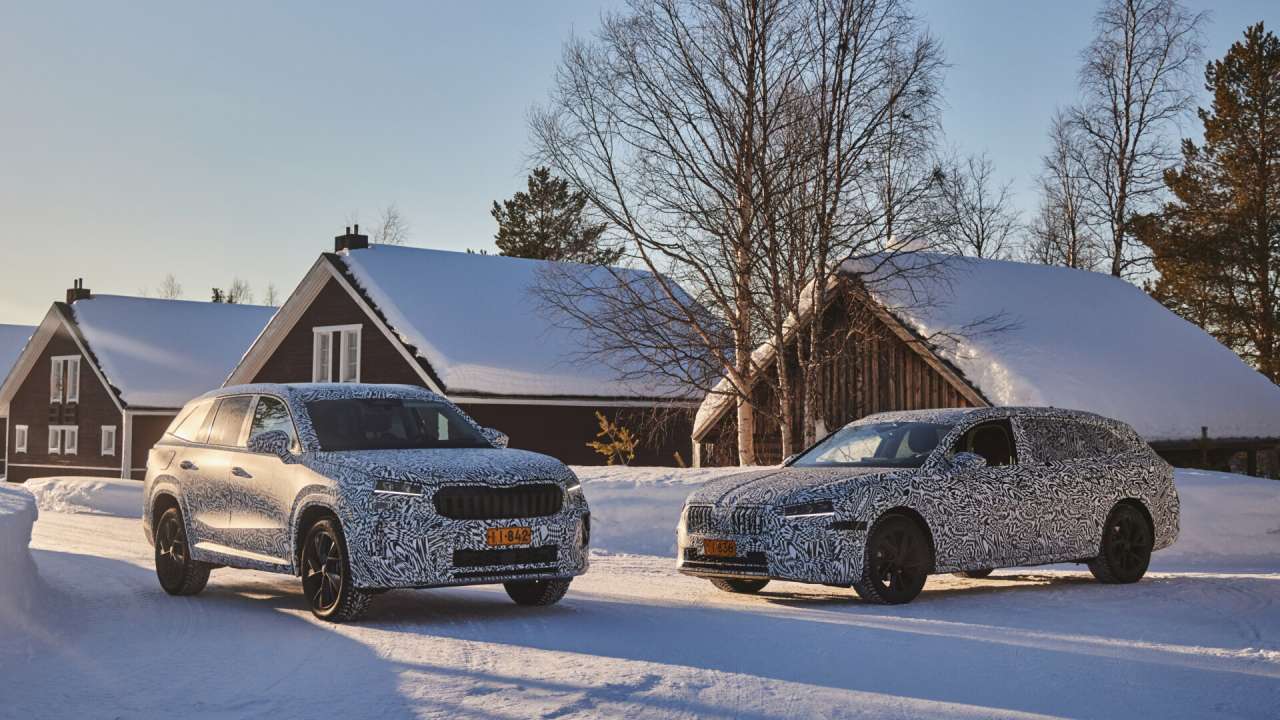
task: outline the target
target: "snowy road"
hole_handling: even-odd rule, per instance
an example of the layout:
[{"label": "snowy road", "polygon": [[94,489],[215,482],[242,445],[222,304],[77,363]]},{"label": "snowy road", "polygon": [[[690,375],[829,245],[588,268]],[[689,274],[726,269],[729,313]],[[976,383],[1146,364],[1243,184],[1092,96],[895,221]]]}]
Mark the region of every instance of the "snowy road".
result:
[{"label": "snowy road", "polygon": [[1280,573],[1155,573],[1137,586],[1102,587],[1079,571],[1009,571],[987,582],[933,577],[917,602],[899,608],[861,604],[850,590],[775,583],[758,597],[731,596],[672,572],[669,559],[645,556],[600,556],[559,607],[519,609],[497,588],[393,592],[377,598],[366,622],[337,628],[311,619],[293,578],[242,571],[216,571],[206,592],[194,598],[169,598],[158,588],[137,520],[96,515],[44,512],[35,526],[32,551],[48,590],[43,622],[0,638],[0,716],[16,718],[181,716],[358,718],[433,717],[979,717],[1039,715],[1153,717],[1275,717],[1280,704]]}]

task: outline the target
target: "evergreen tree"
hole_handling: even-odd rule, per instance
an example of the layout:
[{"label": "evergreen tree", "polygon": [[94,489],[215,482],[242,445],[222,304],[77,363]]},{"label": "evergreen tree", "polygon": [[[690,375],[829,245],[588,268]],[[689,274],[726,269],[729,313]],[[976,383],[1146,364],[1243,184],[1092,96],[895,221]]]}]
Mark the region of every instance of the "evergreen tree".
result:
[{"label": "evergreen tree", "polygon": [[1259,23],[1245,30],[1244,39],[1233,44],[1223,59],[1208,64],[1205,85],[1214,97],[1210,108],[1198,110],[1204,129],[1204,145],[1183,140],[1181,166],[1166,171],[1165,182],[1175,198],[1157,215],[1140,218],[1135,229],[1152,249],[1159,278],[1148,290],[1177,313],[1205,328],[1274,381],[1280,382],[1280,363],[1277,327],[1280,304],[1280,39]]},{"label": "evergreen tree", "polygon": [[607,265],[615,264],[621,256],[621,251],[601,246],[602,237],[607,227],[605,223],[594,224],[587,222],[583,215],[587,199],[583,192],[570,192],[567,180],[551,176],[549,168],[542,167],[534,170],[528,177],[528,188],[502,203],[494,202],[491,213],[500,227],[494,238],[501,255],[519,257]]}]

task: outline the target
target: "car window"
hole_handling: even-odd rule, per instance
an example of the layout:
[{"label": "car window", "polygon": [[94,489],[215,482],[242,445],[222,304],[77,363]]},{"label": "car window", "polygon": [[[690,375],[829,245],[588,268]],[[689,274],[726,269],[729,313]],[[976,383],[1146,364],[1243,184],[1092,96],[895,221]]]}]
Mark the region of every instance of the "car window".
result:
[{"label": "car window", "polygon": [[1097,456],[1114,455],[1122,453],[1129,449],[1129,445],[1110,428],[1095,423],[1078,422],[1077,426],[1080,434],[1082,450],[1089,456]]},{"label": "car window", "polygon": [[200,431],[204,427],[210,409],[213,405],[213,401],[206,400],[192,406],[185,414],[178,416],[167,432],[183,440],[191,442],[202,442]]},{"label": "car window", "polygon": [[859,421],[846,426],[821,441],[792,462],[791,467],[920,467],[951,429],[951,425],[919,422],[865,422]]},{"label": "car window", "polygon": [[1047,462],[1065,462],[1085,458],[1117,454],[1125,450],[1125,444],[1114,432],[1102,425],[1069,419],[1039,418],[1027,418],[1019,421],[1031,444],[1038,459]]},{"label": "car window", "polygon": [[976,454],[984,458],[989,466],[1007,466],[1015,464],[1017,459],[1009,420],[1002,419],[978,424],[966,431],[959,439],[953,448],[953,452],[968,452]]},{"label": "car window", "polygon": [[252,400],[252,396],[233,396],[221,400],[216,411],[207,442],[214,445],[227,446],[240,446],[240,434]]},{"label": "car window", "polygon": [[397,449],[462,448],[485,448],[493,446],[454,407],[443,403],[409,398],[352,398],[311,401],[305,405],[321,449],[327,451]]},{"label": "car window", "polygon": [[270,396],[260,396],[256,405],[249,435],[250,439],[262,433],[272,431],[284,431],[290,438],[292,448],[297,449],[297,435],[290,415],[286,405],[280,399]]}]

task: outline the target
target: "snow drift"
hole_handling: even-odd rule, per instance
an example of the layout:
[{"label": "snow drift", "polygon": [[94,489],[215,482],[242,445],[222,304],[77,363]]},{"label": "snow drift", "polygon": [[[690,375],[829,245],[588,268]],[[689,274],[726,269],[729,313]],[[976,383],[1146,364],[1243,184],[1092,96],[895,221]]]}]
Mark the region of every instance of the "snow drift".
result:
[{"label": "snow drift", "polygon": [[142,483],[134,480],[94,477],[77,477],[61,476],[29,479],[23,485],[33,497],[41,510],[62,513],[93,513],[124,517],[142,517]]},{"label": "snow drift", "polygon": [[29,550],[32,528],[38,515],[35,499],[31,494],[20,486],[0,485],[0,579],[0,627],[26,616],[34,608],[39,586],[38,574]]}]

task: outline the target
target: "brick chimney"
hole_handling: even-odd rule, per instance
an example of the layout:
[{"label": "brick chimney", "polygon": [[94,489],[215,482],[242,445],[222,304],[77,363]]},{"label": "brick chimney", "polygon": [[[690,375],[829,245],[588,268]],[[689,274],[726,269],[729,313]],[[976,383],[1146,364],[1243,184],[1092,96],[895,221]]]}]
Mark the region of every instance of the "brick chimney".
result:
[{"label": "brick chimney", "polygon": [[336,236],[334,240],[335,242],[335,252],[339,252],[347,250],[365,249],[369,247],[368,235],[360,234],[358,224],[354,224],[354,229],[348,226],[344,235]]},{"label": "brick chimney", "polygon": [[78,300],[91,298],[91,294],[89,289],[84,287],[84,283],[82,278],[76,278],[73,283],[73,286],[66,291],[66,302],[70,304]]}]

